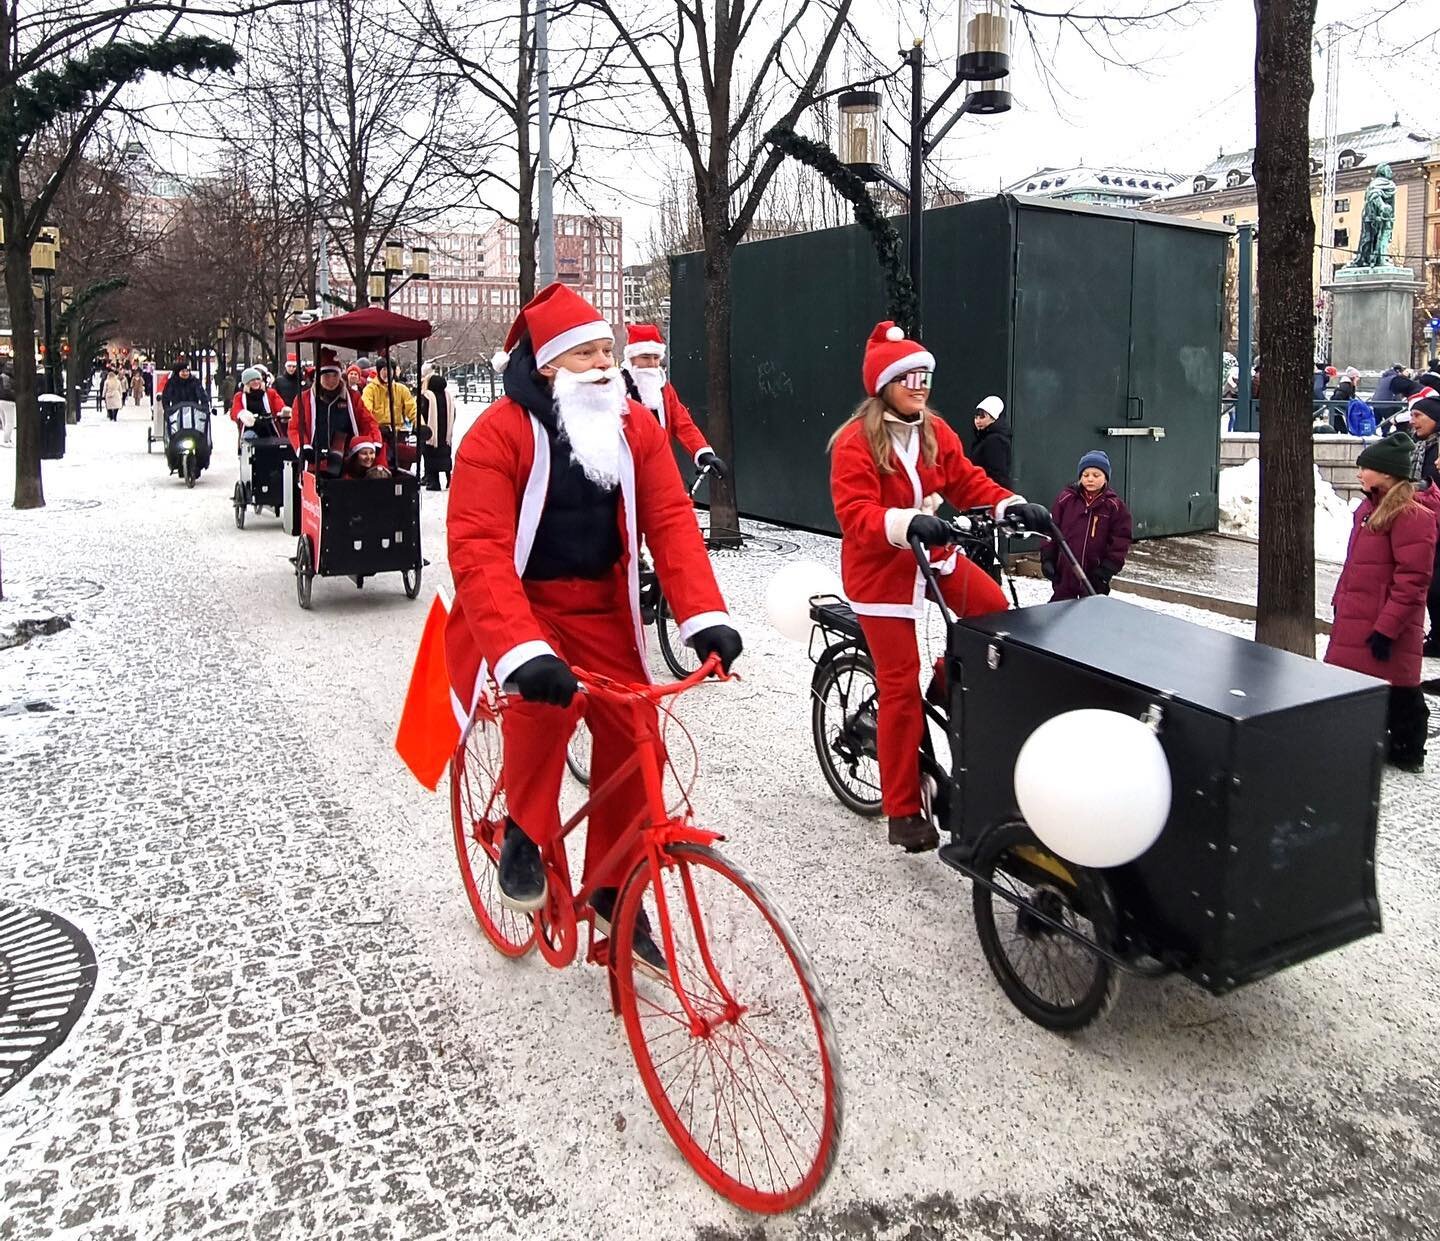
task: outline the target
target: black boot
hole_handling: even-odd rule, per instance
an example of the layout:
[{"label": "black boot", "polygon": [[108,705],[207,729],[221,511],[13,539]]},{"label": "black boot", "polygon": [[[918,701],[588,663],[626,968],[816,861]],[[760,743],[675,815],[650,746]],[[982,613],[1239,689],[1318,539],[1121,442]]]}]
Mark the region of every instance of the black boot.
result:
[{"label": "black boot", "polygon": [[[663,953],[653,939],[648,915],[642,906],[637,917],[633,937],[633,953],[638,963],[657,975],[666,974],[667,966]],[[607,936],[611,934],[611,925],[618,893],[616,888],[607,888],[596,889],[590,903],[595,912],[596,926]]]},{"label": "black boot", "polygon": [[938,844],[938,833],[933,823],[921,814],[899,817],[890,817],[888,821],[888,839],[890,844],[901,847],[908,853],[920,852],[936,848]]},{"label": "black boot", "polygon": [[544,904],[546,893],[546,881],[540,849],[513,820],[507,819],[498,866],[498,878],[501,902],[507,907],[522,913],[534,912]]}]

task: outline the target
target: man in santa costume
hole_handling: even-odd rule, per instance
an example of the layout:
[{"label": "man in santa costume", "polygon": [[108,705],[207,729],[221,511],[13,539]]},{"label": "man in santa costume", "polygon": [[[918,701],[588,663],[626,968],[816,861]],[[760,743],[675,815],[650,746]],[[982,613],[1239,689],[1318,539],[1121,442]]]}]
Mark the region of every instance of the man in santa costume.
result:
[{"label": "man in santa costume", "polygon": [[651,411],[665,430],[679,443],[700,469],[708,467],[722,479],[728,476],[728,466],[711,448],[668,378],[663,366],[666,346],[657,327],[650,324],[629,324],[622,366],[630,396]]},{"label": "man in santa costume", "polygon": [[324,472],[338,475],[345,455],[361,442],[377,448],[377,465],[388,465],[378,425],[361,400],[344,385],[342,369],[333,350],[322,350],[318,375],[314,386],[302,391],[295,400],[288,430],[289,438],[300,459],[309,463],[335,464]]},{"label": "man in santa costume", "polygon": [[918,756],[925,724],[919,686],[920,662],[914,622],[923,616],[926,585],[908,541],[913,535],[929,548],[946,604],[959,616],[976,616],[1007,608],[1001,587],[979,567],[947,547],[952,538],[948,524],[934,514],[944,500],[961,509],[992,505],[997,517],[1009,513],[1026,529],[1049,530],[1049,511],[998,484],[966,458],[958,435],[928,407],[935,358],[891,321],[878,323],[866,343],[862,372],[866,398],[832,439],[831,497],[842,532],[841,565],[844,590],[860,621],[875,667],[878,696],[878,749],[883,809],[888,818],[889,842],[911,852],[935,847],[939,839],[933,823],[923,815]]},{"label": "man in santa costume", "polygon": [[[741,638],[730,622],[664,430],[643,408],[629,401],[613,356],[613,333],[594,307],[561,283],[553,283],[521,310],[495,363],[506,390],[466,434],[456,455],[448,513],[449,558],[456,595],[445,629],[445,657],[452,693],[463,711],[473,711],[488,675],[515,694],[503,716],[505,784],[510,817],[502,841],[497,877],[503,902],[522,912],[540,908],[547,892],[540,848],[557,838],[560,827],[558,802],[567,742],[583,709],[573,664],[628,683],[648,682],[639,606],[638,549],[643,536],[668,584],[680,635],[703,659],[717,654],[726,670],[741,652]],[[594,696],[583,707],[593,740],[592,787],[601,788],[632,751],[637,730],[659,739],[654,707],[620,706]],[[643,784],[638,772],[595,806],[588,825],[584,865],[589,874],[644,805]],[[607,930],[616,897],[615,887],[602,887],[593,900],[600,926]],[[644,926],[637,930],[635,951],[653,964],[664,963]]]}]

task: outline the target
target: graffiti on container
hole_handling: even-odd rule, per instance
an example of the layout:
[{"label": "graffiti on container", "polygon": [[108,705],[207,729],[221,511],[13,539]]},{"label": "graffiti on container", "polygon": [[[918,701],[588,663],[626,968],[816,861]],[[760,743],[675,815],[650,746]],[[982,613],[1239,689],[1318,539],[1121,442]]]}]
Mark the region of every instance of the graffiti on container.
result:
[{"label": "graffiti on container", "polygon": [[761,363],[757,371],[757,380],[762,395],[769,399],[794,396],[790,376],[769,360]]}]

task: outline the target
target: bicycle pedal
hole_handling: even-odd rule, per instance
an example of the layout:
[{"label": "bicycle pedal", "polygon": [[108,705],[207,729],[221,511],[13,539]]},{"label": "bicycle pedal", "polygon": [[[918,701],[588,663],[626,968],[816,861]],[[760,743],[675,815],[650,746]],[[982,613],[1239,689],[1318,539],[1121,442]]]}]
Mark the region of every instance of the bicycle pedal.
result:
[{"label": "bicycle pedal", "polygon": [[950,843],[941,846],[937,851],[939,857],[946,865],[966,873],[972,868],[975,855],[974,845],[967,841],[953,839]]}]

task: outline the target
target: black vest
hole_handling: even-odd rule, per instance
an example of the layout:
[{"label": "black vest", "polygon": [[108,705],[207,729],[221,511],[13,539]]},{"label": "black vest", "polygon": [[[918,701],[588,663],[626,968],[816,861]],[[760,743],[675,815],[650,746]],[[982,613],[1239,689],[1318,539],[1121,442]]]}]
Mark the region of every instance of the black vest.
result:
[{"label": "black vest", "polygon": [[529,580],[552,580],[570,578],[597,580],[609,575],[621,558],[622,542],[619,527],[620,488],[604,489],[586,476],[580,464],[573,458],[568,440],[547,431],[551,450],[549,484],[532,551],[522,577]]}]

